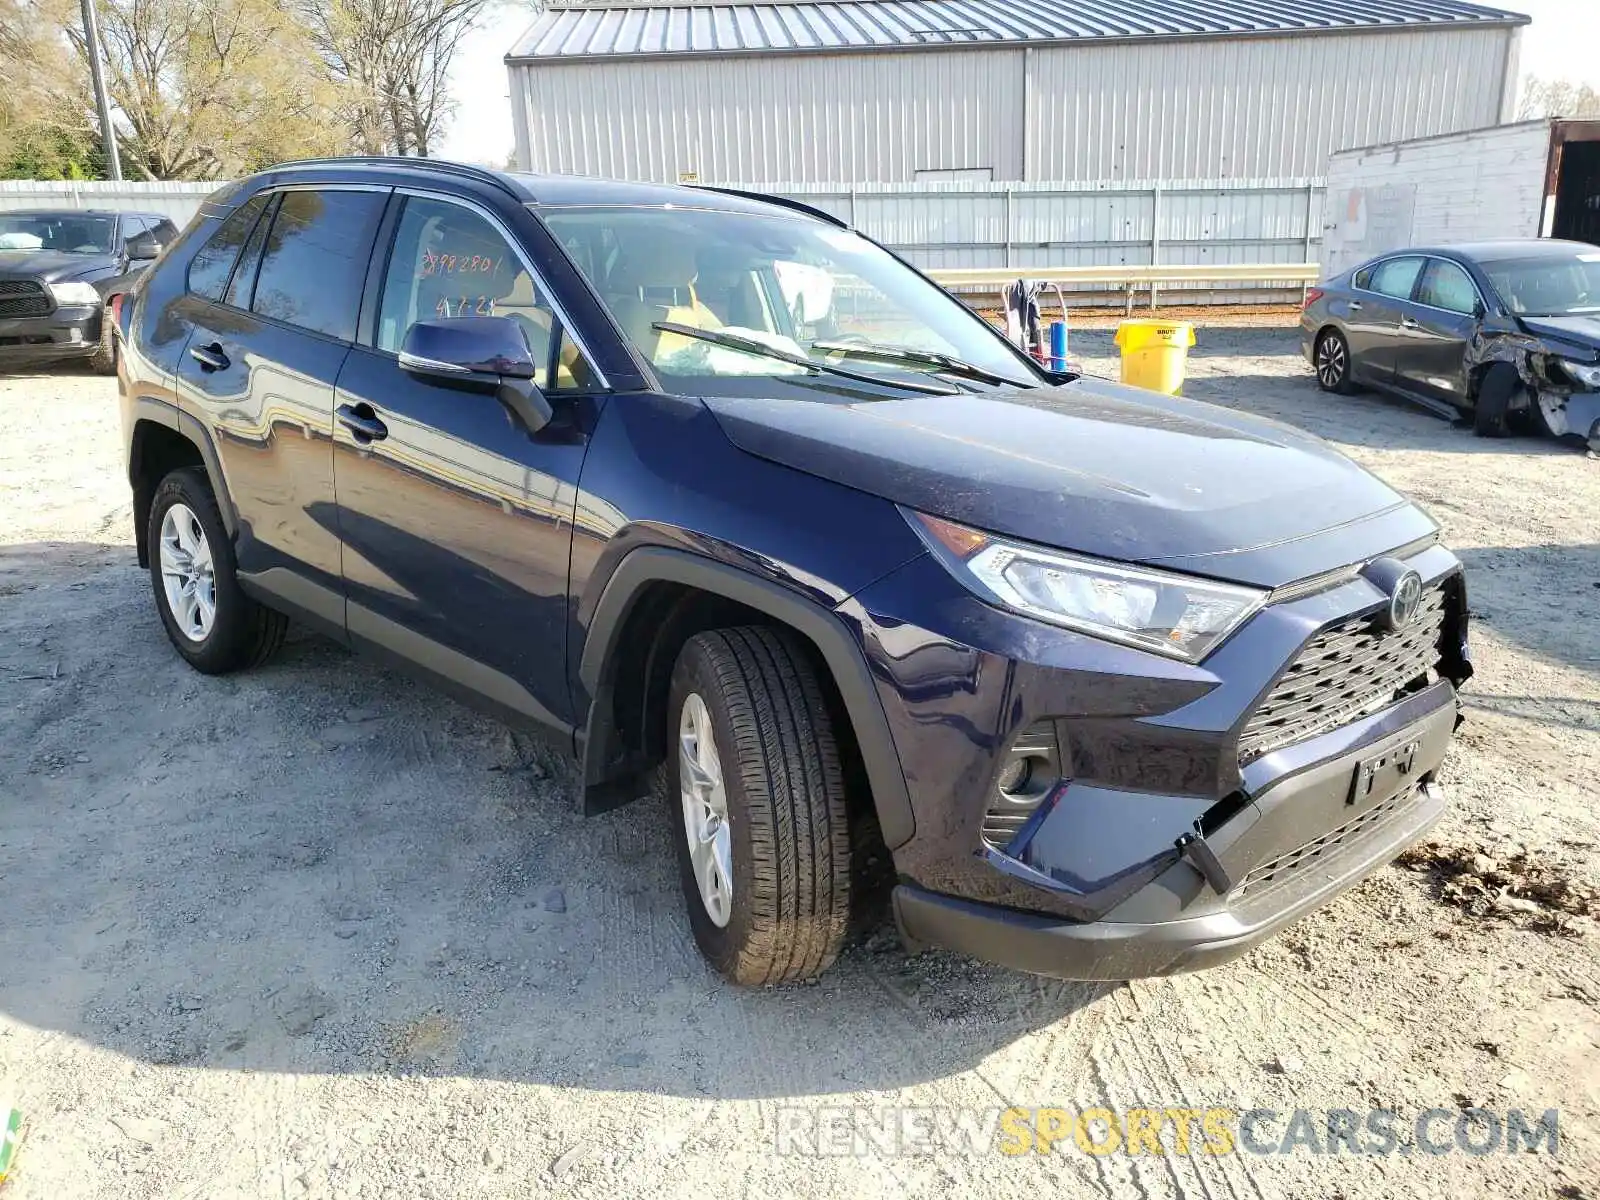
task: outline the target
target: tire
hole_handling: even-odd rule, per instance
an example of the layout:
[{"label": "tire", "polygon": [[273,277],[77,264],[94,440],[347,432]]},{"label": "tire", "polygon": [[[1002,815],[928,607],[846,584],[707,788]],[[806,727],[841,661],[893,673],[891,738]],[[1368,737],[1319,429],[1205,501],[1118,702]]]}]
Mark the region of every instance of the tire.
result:
[{"label": "tire", "polygon": [[[766,627],[744,627],[700,633],[686,642],[674,669],[669,696],[668,797],[677,809],[676,832],[681,881],[695,939],[705,958],[734,983],[761,986],[813,979],[831,965],[845,940],[851,901],[851,842],[841,757],[820,681],[795,634]],[[702,885],[708,864],[725,877],[725,902],[715,905]],[[695,825],[701,850],[691,852],[691,825]],[[707,749],[699,731],[708,728],[714,745]],[[706,785],[706,774],[720,776],[720,787]],[[696,776],[695,766],[702,772],[687,790],[684,776]],[[724,815],[710,819],[720,797]]]},{"label": "tire", "polygon": [[1516,368],[1506,363],[1498,363],[1490,367],[1478,389],[1473,414],[1474,431],[1478,437],[1501,438],[1508,436],[1511,401],[1522,384]]},{"label": "tire", "polygon": [[117,348],[114,325],[108,299],[101,311],[99,339],[94,351],[88,360],[89,367],[95,373],[105,375],[115,375],[117,368]]},{"label": "tire", "polygon": [[[288,618],[248,598],[238,586],[233,549],[205,471],[200,467],[188,467],[168,473],[157,488],[151,506],[148,529],[151,579],[158,611],[175,650],[194,668],[206,674],[220,674],[265,663],[283,643]],[[176,603],[168,588],[169,577],[179,581],[191,578],[185,564],[194,563],[201,550],[210,566],[194,572],[194,587],[179,583]],[[203,600],[209,579],[210,621],[205,621]],[[197,599],[193,606],[184,602],[185,596]]]},{"label": "tire", "polygon": [[1343,334],[1338,329],[1330,328],[1319,334],[1314,351],[1314,366],[1319,388],[1326,392],[1342,395],[1349,395],[1355,390],[1351,377],[1351,366],[1349,346]]}]

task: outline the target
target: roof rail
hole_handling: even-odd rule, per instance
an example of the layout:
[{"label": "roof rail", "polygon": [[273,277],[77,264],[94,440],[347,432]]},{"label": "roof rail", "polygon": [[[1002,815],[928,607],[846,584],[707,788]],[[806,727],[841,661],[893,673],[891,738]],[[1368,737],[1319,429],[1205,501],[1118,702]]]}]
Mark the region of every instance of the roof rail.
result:
[{"label": "roof rail", "polygon": [[272,171],[283,169],[347,166],[372,166],[402,169],[431,171],[472,179],[495,186],[521,200],[526,198],[504,173],[488,168],[442,159],[401,156],[368,155],[364,156],[339,156],[287,161],[265,169]]},{"label": "roof rail", "polygon": [[791,209],[814,217],[839,228],[849,228],[848,224],[833,214],[815,207],[787,197],[754,191],[707,185],[688,185],[702,191],[717,193],[753,200]]}]

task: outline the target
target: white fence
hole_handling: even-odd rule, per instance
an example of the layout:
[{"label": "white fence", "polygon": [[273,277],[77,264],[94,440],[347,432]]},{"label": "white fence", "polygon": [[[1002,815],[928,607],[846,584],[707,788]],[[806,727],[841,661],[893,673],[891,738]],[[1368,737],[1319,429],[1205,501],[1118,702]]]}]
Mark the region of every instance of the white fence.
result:
[{"label": "white fence", "polygon": [[223,183],[158,182],[0,181],[0,211],[27,208],[47,208],[104,209],[162,213],[181,227],[192,217],[205,197],[220,187]]},{"label": "white fence", "polygon": [[[902,184],[769,184],[747,189],[784,195],[834,214],[925,268],[1015,268],[1036,272],[1053,267],[1202,266],[1319,262],[1325,187],[1321,179],[1233,181],[1121,182],[1104,184],[941,182]],[[0,182],[0,209],[53,205],[160,211],[182,224],[220,183]],[[1290,298],[1300,290],[1245,281],[1225,283],[1195,281],[1167,284],[1186,298],[1250,302]],[[1115,291],[1115,285],[1079,285],[1077,292]]]}]

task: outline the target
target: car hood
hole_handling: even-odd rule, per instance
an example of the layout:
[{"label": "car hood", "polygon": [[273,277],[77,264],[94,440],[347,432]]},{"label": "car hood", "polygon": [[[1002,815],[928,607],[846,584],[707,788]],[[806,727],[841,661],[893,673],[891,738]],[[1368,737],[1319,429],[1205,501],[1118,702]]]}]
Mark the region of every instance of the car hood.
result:
[{"label": "car hood", "polygon": [[109,255],[74,254],[47,250],[0,250],[0,278],[30,279],[48,283],[69,281],[94,276],[115,265]]},{"label": "car hood", "polygon": [[1526,329],[1537,336],[1553,338],[1586,347],[1592,351],[1600,350],[1600,315],[1576,315],[1551,317],[1521,317],[1521,322]]},{"label": "car hood", "polygon": [[[936,515],[1041,544],[1129,562],[1164,562],[1204,574],[1273,586],[1383,552],[1435,528],[1400,495],[1317,439],[1286,426],[1220,407],[1085,378],[1062,386],[949,396],[925,395],[888,399],[795,390],[783,398],[708,396],[704,399],[733,443],[752,454]],[[1324,538],[1320,551],[1262,555],[1265,549],[1356,526],[1378,514],[1389,514],[1366,539]]]}]

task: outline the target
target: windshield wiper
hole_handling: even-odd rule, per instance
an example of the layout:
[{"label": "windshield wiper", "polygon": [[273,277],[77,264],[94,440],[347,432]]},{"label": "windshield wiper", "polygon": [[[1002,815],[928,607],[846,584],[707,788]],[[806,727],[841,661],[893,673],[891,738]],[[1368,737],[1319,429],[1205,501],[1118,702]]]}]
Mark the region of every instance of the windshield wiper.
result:
[{"label": "windshield wiper", "polygon": [[824,373],[857,381],[939,395],[959,395],[959,390],[913,381],[887,379],[880,375],[854,371],[820,362],[801,354],[792,353],[757,340],[716,330],[708,330],[669,321],[653,322],[652,329],[690,337],[725,347],[801,367],[816,373]]},{"label": "windshield wiper", "polygon": [[813,349],[851,357],[935,368],[948,374],[996,385],[1029,386],[1018,381],[995,373],[950,355],[908,347],[866,342],[817,341],[811,344]]}]

